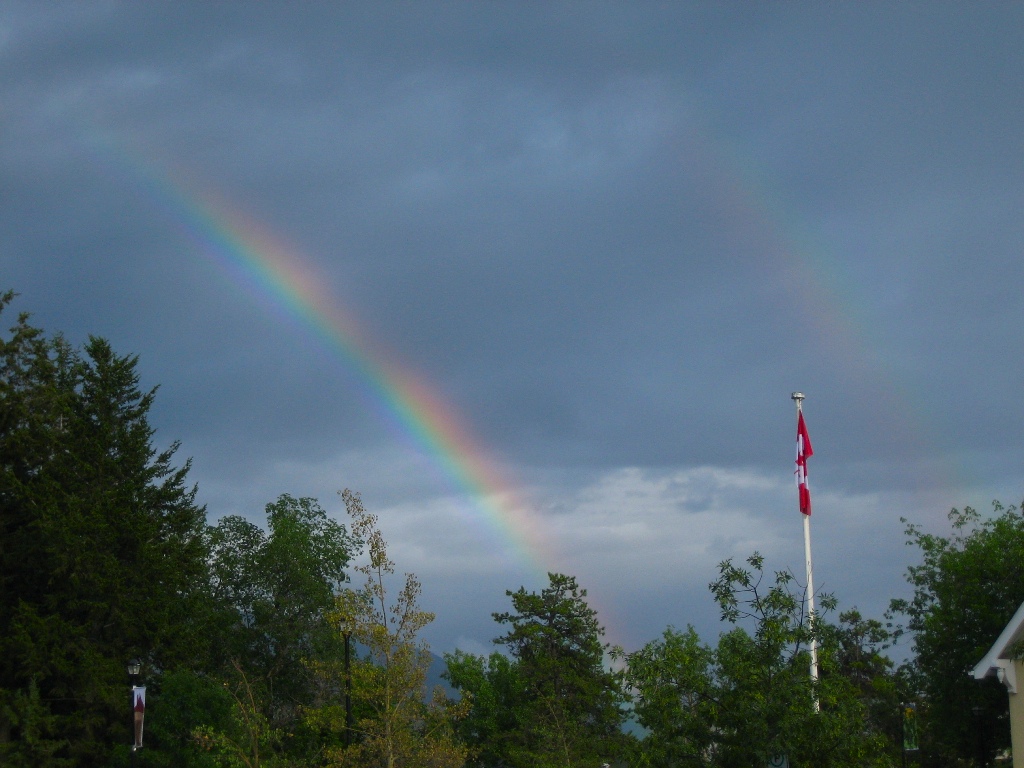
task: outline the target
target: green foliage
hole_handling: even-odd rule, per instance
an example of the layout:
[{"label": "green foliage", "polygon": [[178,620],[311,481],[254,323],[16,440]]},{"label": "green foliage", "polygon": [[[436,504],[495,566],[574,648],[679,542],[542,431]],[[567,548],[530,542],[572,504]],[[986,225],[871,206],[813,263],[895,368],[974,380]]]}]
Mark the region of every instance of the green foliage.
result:
[{"label": "green foliage", "polygon": [[[311,663],[339,658],[342,649],[329,619],[336,593],[347,580],[346,566],[359,545],[342,524],[330,519],[315,499],[283,496],[266,507],[268,532],[239,516],[226,516],[210,531],[212,586],[218,604],[225,606],[228,625],[222,628],[220,675],[231,691],[238,688],[234,718],[240,722],[265,722],[268,732],[281,735],[265,741],[262,757],[264,763],[274,749],[294,756],[317,754],[321,745],[311,742],[302,725],[305,709],[321,705],[320,681],[311,669]],[[223,735],[221,746],[238,743],[238,738],[212,731],[207,734],[213,741]],[[256,736],[245,736],[252,745],[261,743]]]},{"label": "green foliage", "polygon": [[[136,357],[116,355],[106,341],[92,337],[82,351],[72,349],[60,336],[49,338],[22,314],[0,345],[0,687],[7,701],[33,701],[34,717],[60,746],[53,755],[83,766],[106,764],[113,745],[125,740],[126,659],[141,655],[148,671],[200,663],[207,650],[209,607],[206,590],[205,512],[194,503],[195,489],[185,487],[189,462],[177,469],[171,464],[178,444],[158,453],[151,445],[154,430],[147,421],[156,390],[140,391]],[[0,740],[12,764],[33,749],[30,724],[12,704],[0,724]],[[0,298],[0,309],[12,299],[10,292]]]},{"label": "green foliage", "polygon": [[[703,644],[691,627],[683,633],[669,627],[661,638],[627,657],[627,679],[634,693],[637,719],[649,732],[640,747],[643,763],[654,766],[705,765],[726,768],[765,765],[774,755],[787,755],[792,765],[837,766],[889,766],[883,738],[867,726],[866,707],[855,685],[843,674],[840,635],[828,629],[820,613],[811,626],[806,620],[802,595],[793,591],[793,578],[786,572],[778,572],[766,584],[762,557],[756,553],[747,559],[747,569],[726,561],[719,565],[719,578],[709,586],[726,621],[737,626],[721,635],[715,648]],[[813,638],[818,643],[819,681],[811,681],[809,647]],[[836,605],[833,597],[824,595],[821,608],[827,613]],[[738,624],[752,624],[751,632]]]},{"label": "green foliage", "polygon": [[714,735],[708,723],[716,714],[713,665],[715,661],[715,652],[701,641],[692,626],[683,633],[669,626],[659,640],[649,643],[628,657],[627,679],[635,695],[635,716],[648,732],[642,744],[644,763],[651,766],[701,765],[714,744]]},{"label": "green foliage", "polygon": [[214,592],[220,602],[229,606],[233,622],[233,638],[226,650],[253,675],[257,676],[267,691],[272,711],[267,713],[274,720],[294,714],[308,692],[309,677],[303,660],[324,650],[333,637],[326,615],[333,607],[333,594],[346,580],[345,568],[358,544],[342,525],[330,519],[315,499],[283,496],[266,507],[268,533],[239,516],[225,516],[210,532]]},{"label": "green foliage", "polygon": [[151,686],[147,693],[147,711],[145,719],[145,749],[136,756],[140,768],[175,768],[180,765],[195,768],[213,768],[218,764],[215,758],[198,744],[194,736],[196,731],[205,730],[225,732],[231,729],[233,698],[224,684],[206,675],[187,670],[175,670],[159,676],[159,687]]},{"label": "green foliage", "polygon": [[865,619],[856,608],[840,614],[838,626],[824,625],[821,630],[837,648],[837,672],[854,687],[866,711],[865,728],[882,738],[893,761],[899,759],[902,746],[902,721],[903,703],[913,701],[913,690],[906,675],[901,671],[895,670],[892,660],[882,652],[891,645],[894,638],[888,628],[876,619]]},{"label": "green foliage", "polygon": [[506,594],[512,599],[513,611],[494,614],[495,621],[511,628],[494,642],[506,646],[518,665],[518,672],[526,694],[527,717],[523,719],[522,740],[516,757],[521,764],[531,761],[536,765],[576,765],[593,759],[616,757],[623,748],[625,740],[622,733],[624,697],[618,676],[604,667],[605,644],[601,641],[604,631],[597,620],[596,612],[586,603],[586,590],[579,587],[574,577],[549,573],[549,585],[539,593],[527,593],[524,588]]},{"label": "green foliage", "polygon": [[231,681],[222,684],[230,699],[229,716],[217,726],[206,724],[195,727],[192,732],[194,743],[213,758],[213,764],[222,768],[267,768],[287,765],[288,761],[280,757],[282,737],[282,731],[273,727],[264,713],[266,697],[250,680],[241,666],[235,662]]},{"label": "green foliage", "polygon": [[[1008,703],[1005,688],[993,679],[977,683],[964,672],[980,661],[1024,599],[1024,516],[1018,507],[993,502],[993,516],[985,520],[972,508],[950,511],[951,535],[942,536],[926,533],[916,525],[906,524],[907,543],[920,551],[921,563],[908,568],[907,579],[914,589],[912,598],[891,601],[891,616],[905,616],[907,629],[912,633],[915,657],[907,671],[922,696],[920,707],[922,765],[950,765],[956,758],[971,759],[978,754],[978,727],[985,727],[989,752],[1009,746]],[[972,712],[980,707],[980,719]]]},{"label": "green foliage", "polygon": [[445,655],[446,669],[444,676],[452,686],[461,691],[465,701],[471,705],[465,717],[459,721],[457,727],[462,740],[472,748],[471,764],[482,766],[498,766],[508,764],[507,758],[514,750],[526,726],[529,713],[524,705],[528,698],[524,682],[519,675],[519,665],[507,656],[496,652],[487,657],[457,651]]},{"label": "green foliage", "polygon": [[[434,615],[420,608],[420,583],[412,573],[397,581],[385,540],[355,493],[342,493],[353,531],[332,520],[314,499],[282,496],[266,507],[267,529],[233,515],[210,527],[186,480],[191,465],[174,466],[176,443],[158,452],[148,417],[157,390],[140,390],[136,357],[117,355],[106,341],[94,337],[80,350],[40,331],[23,314],[0,342],[0,764],[15,766],[110,766],[127,764],[130,728],[125,661],[140,656],[149,696],[146,748],[135,757],[139,766],[458,768],[465,763],[513,768],[595,766],[627,759],[645,765],[755,766],[786,753],[794,766],[882,766],[892,764],[899,723],[897,706],[914,684],[919,688],[927,758],[933,765],[974,748],[965,709],[977,702],[1004,717],[1007,698],[999,686],[977,686],[962,673],[983,654],[1024,595],[1024,521],[1016,509],[996,507],[996,518],[982,522],[972,510],[952,514],[955,535],[947,539],[907,528],[924,561],[908,572],[915,597],[892,605],[908,617],[919,658],[899,675],[881,652],[890,639],[883,625],[848,611],[832,626],[823,618],[836,604],[828,595],[813,626],[805,622],[803,599],[787,572],[767,578],[756,552],[742,568],[726,560],[710,588],[730,629],[711,647],[692,630],[673,630],[628,657],[603,643],[603,630],[575,578],[555,573],[541,592],[509,591],[511,610],[493,615],[505,632],[494,641],[506,651],[486,657],[457,652],[448,656],[446,677],[463,695],[457,703],[425,690],[430,654],[420,635]],[[640,746],[623,732],[628,685],[645,738]],[[347,587],[350,558],[364,544],[368,560],[356,569],[366,580],[360,588]],[[808,644],[818,641],[820,680],[810,681]],[[622,673],[608,669],[608,656],[629,662]],[[13,299],[0,294],[0,312]]]},{"label": "green foliage", "polygon": [[[267,531],[231,515],[211,529],[186,482],[190,464],[172,465],[177,443],[160,452],[152,447],[153,430],[147,419],[157,390],[141,391],[135,356],[118,356],[106,341],[92,337],[81,351],[32,327],[23,314],[0,343],[0,760],[4,765],[99,766],[126,764],[131,728],[125,661],[141,657],[149,696],[146,748],[134,756],[138,765],[309,765],[322,763],[332,743],[311,714],[336,709],[339,686],[322,671],[337,667],[344,646],[335,615],[345,591],[347,563],[361,544],[312,499],[283,496],[267,507]],[[368,534],[371,559],[354,628],[369,656],[360,661],[363,713],[373,713],[381,690],[398,716],[390,721],[391,764],[459,765],[463,753],[453,740],[450,702],[425,703],[421,697],[427,652],[415,635],[433,616],[418,609],[419,583],[409,576],[394,605],[385,605],[384,578],[393,568],[371,518],[355,516]],[[360,754],[370,755],[376,734],[365,720]],[[356,496],[346,496],[350,509],[362,511]],[[14,298],[0,294],[0,311]]]},{"label": "green foliage", "polygon": [[604,632],[574,577],[549,573],[549,585],[538,594],[521,589],[505,593],[512,599],[513,611],[493,614],[497,623],[509,625],[509,631],[494,641],[509,648],[511,663],[494,654],[487,660],[462,654],[448,655],[447,678],[475,703],[462,731],[477,755],[478,763],[517,766],[567,766],[599,764],[622,755],[629,745],[623,730],[625,697],[619,676],[604,667],[605,646],[600,639]]},{"label": "green foliage", "polygon": [[4,719],[16,728],[20,735],[19,742],[0,743],[0,755],[3,759],[3,764],[15,768],[26,768],[43,765],[59,768],[74,765],[70,759],[59,757],[60,753],[65,751],[68,745],[66,740],[57,738],[57,719],[40,699],[38,687],[33,679],[26,689],[8,693],[3,712]]},{"label": "green foliage", "polygon": [[460,716],[461,707],[447,700],[438,689],[430,700],[426,699],[426,675],[431,659],[427,644],[418,635],[435,616],[419,607],[421,585],[413,574],[406,574],[404,582],[392,598],[388,591],[395,569],[374,515],[367,513],[358,495],[347,490],[342,493],[355,536],[365,541],[369,560],[355,569],[366,578],[362,589],[344,589],[337,595],[331,617],[340,637],[347,635],[363,650],[363,655],[347,666],[336,661],[316,662],[313,666],[327,685],[343,695],[349,692],[361,714],[350,729],[343,709],[330,702],[308,713],[308,719],[321,730],[353,737],[325,750],[328,765],[391,768],[459,768],[465,762],[465,750],[454,738],[453,722]]}]

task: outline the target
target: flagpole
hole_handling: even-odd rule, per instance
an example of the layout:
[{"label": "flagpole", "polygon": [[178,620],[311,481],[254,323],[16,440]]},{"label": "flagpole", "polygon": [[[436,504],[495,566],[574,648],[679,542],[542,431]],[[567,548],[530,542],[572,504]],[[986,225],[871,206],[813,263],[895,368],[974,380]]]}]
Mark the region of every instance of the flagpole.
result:
[{"label": "flagpole", "polygon": [[[818,677],[817,641],[813,633],[814,613],[814,598],[813,575],[810,536],[810,514],[804,513],[801,509],[803,520],[804,548],[805,552],[805,566],[808,625],[812,632],[810,644],[811,655],[810,674],[812,682],[817,683]],[[802,402],[805,397],[802,392],[793,392],[791,398],[795,401],[798,425],[802,411]],[[814,703],[814,711],[819,712],[819,701],[815,692]]]}]

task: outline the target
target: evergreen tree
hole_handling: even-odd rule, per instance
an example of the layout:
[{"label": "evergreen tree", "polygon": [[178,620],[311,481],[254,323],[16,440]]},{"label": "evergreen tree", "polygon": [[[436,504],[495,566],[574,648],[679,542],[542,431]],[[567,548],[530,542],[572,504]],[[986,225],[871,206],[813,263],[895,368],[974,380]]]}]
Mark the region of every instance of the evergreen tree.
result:
[{"label": "evergreen tree", "polygon": [[[178,443],[157,453],[148,416],[156,390],[140,391],[136,356],[118,356],[105,340],[91,337],[82,351],[72,349],[60,336],[48,337],[22,314],[0,345],[0,692],[6,701],[26,700],[60,747],[53,755],[83,766],[107,764],[112,745],[129,740],[125,661],[139,656],[147,673],[195,663],[205,655],[205,619],[209,617],[204,510],[194,503],[195,489],[186,487],[189,462],[177,468],[171,463]],[[31,731],[9,706],[0,720],[0,754],[12,763],[30,747]],[[9,292],[0,297],[0,310],[14,298]]]},{"label": "evergreen tree", "polygon": [[447,676],[452,684],[470,696],[475,705],[463,731],[478,754],[493,764],[515,766],[577,766],[610,762],[625,752],[629,741],[623,732],[625,698],[619,676],[605,667],[606,646],[601,640],[604,631],[597,620],[596,613],[586,602],[586,590],[579,587],[574,577],[551,573],[548,586],[538,594],[521,589],[505,593],[512,599],[513,611],[493,614],[496,622],[510,626],[508,632],[494,641],[507,647],[513,662],[510,666],[495,658],[473,661],[464,654],[449,655]]}]

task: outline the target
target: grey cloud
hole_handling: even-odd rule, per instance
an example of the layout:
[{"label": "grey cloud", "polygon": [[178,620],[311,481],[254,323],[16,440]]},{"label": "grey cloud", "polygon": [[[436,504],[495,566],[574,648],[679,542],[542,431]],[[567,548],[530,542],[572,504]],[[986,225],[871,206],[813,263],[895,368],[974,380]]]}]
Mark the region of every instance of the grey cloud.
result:
[{"label": "grey cloud", "polygon": [[[110,337],[121,351],[141,353],[143,381],[162,384],[156,412],[161,440],[181,439],[216,507],[256,508],[252,477],[334,491],[314,478],[331,466],[357,488],[361,477],[388,507],[456,492],[399,426],[337,343],[323,340],[264,290],[248,288],[190,230],[180,203],[161,196],[162,173],[178,171],[220,194],[281,239],[370,330],[375,343],[418,373],[454,406],[489,452],[539,484],[541,506],[571,517],[581,504],[574,492],[625,467],[668,472],[702,466],[788,478],[792,460],[792,389],[802,388],[817,453],[811,471],[816,488],[861,500],[881,493],[917,509],[940,497],[983,499],[1019,485],[1021,221],[1019,7],[619,4],[615,3],[369,3],[239,6],[154,2],[70,4],[9,3],[0,12],[0,105],[0,273],[42,325],[80,341],[90,332]],[[697,606],[694,588],[658,583],[649,590]],[[420,457],[415,483],[395,452]]]}]

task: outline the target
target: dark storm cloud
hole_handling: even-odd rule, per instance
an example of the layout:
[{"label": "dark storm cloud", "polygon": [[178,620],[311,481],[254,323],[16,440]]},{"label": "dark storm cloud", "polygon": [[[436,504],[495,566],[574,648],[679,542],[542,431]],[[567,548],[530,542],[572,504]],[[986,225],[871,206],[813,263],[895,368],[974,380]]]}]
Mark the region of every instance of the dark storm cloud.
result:
[{"label": "dark storm cloud", "polygon": [[[1024,73],[1020,6],[751,4],[483,3],[207,4],[209,3],[6,3],[0,23],[0,274],[41,324],[80,342],[88,332],[110,337],[119,350],[141,353],[144,384],[162,384],[155,413],[164,442],[181,438],[216,514],[254,512],[277,492],[357,485],[403,520],[418,500],[443,516],[459,506],[410,437],[394,433],[342,350],[321,340],[264,291],[249,288],[191,232],[180,196],[213,189],[282,239],[343,304],[363,319],[377,344],[430,381],[533,493],[545,519],[572,521],[586,555],[571,563],[611,595],[598,566],[614,542],[660,541],[659,520],[696,525],[694,561],[703,567],[753,542],[721,528],[716,515],[775,544],[769,519],[789,491],[793,389],[802,388],[818,455],[811,476],[836,504],[900,537],[892,504],[920,512],[948,492],[950,505],[1019,486],[1022,282]],[[599,538],[593,519],[646,497],[644,538]],[[669,586],[661,563],[633,586],[696,605],[692,584]],[[194,185],[168,194],[169,173]],[[422,565],[443,582],[445,562]],[[880,605],[881,581],[862,587]]]},{"label": "dark storm cloud", "polygon": [[[785,393],[796,373],[825,364],[819,386],[849,400],[845,418],[854,434],[867,403],[834,379],[846,373],[822,348],[795,345],[793,329],[806,321],[765,258],[802,247],[757,209],[757,196],[777,195],[775,215],[828,225],[837,205],[884,203],[923,184],[973,199],[999,175],[1018,101],[1003,98],[1021,72],[998,25],[965,23],[962,14],[790,9],[768,16],[725,6],[710,10],[653,8],[638,14],[613,3],[584,14],[572,3],[518,7],[464,5],[327,7],[304,13],[269,5],[241,14],[228,6],[112,5],[29,19],[6,50],[19,77],[10,85],[19,149],[6,154],[18,177],[15,214],[20,222],[44,221],[30,250],[66,253],[68,287],[88,285],[110,307],[169,280],[192,301],[131,301],[133,316],[156,310],[148,325],[196,330],[201,307],[214,310],[231,287],[211,282],[210,268],[173,259],[173,247],[153,245],[164,222],[124,188],[88,173],[88,131],[113,130],[165,162],[192,166],[292,239],[399,352],[443,384],[490,440],[500,439],[518,460],[660,463],[679,461],[759,462],[758,439],[731,438]],[[866,323],[883,327],[897,367],[938,332],[979,367],[991,363],[985,348],[969,342],[979,327],[1006,338],[1013,326],[971,312],[996,291],[1006,314],[1018,308],[1007,288],[1021,277],[1003,235],[980,242],[971,226],[1004,227],[1012,207],[963,211],[960,198],[933,201],[951,211],[905,210],[892,228],[944,225],[949,233],[923,232],[911,254],[876,240],[871,257],[831,246],[854,277],[846,301],[871,305]],[[250,371],[291,344],[264,321],[240,350],[233,330],[253,321],[224,312],[203,322],[206,340],[176,351],[244,401],[284,397],[300,380],[330,378],[325,365],[285,359],[276,387],[231,385],[231,371]],[[877,306],[875,279],[891,261],[910,265],[911,276],[892,274],[882,291],[901,286],[891,306]],[[981,280],[957,280],[973,245],[992,255],[970,271]],[[20,161],[27,142],[30,157],[51,145],[49,164]],[[298,417],[293,429],[308,434],[311,417]],[[274,418],[263,433],[290,429]],[[329,407],[313,395],[309,414]],[[27,134],[45,125],[41,145]],[[101,278],[122,270],[126,282]],[[965,61],[977,49],[997,52]]]}]

